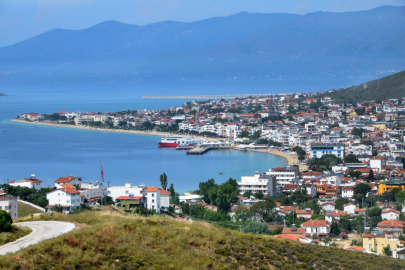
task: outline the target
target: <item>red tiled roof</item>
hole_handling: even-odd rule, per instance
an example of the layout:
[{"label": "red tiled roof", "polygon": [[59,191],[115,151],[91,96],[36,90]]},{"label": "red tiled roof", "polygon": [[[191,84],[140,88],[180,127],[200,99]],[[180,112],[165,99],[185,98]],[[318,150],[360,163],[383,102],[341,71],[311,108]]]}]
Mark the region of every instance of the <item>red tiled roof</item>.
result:
[{"label": "red tiled roof", "polygon": [[354,209],[354,212],[364,212],[367,210],[363,208],[364,209]]},{"label": "red tiled roof", "polygon": [[343,249],[345,250],[349,250],[358,251],[362,252],[366,250],[365,249],[361,247],[357,246],[350,246]]},{"label": "red tiled roof", "polygon": [[156,187],[151,187],[149,185],[145,191],[146,192],[156,192],[160,189]]},{"label": "red tiled roof", "polygon": [[8,197],[0,196],[0,200],[4,200],[17,199],[17,197]]},{"label": "red tiled roof", "polygon": [[170,192],[166,190],[162,189],[160,189],[160,194],[163,195],[170,195]]},{"label": "red tiled roof", "polygon": [[298,239],[302,239],[306,237],[303,235],[296,235],[284,234],[280,234],[278,235],[274,235],[275,238],[281,238],[293,241],[298,241]]},{"label": "red tiled roof", "polygon": [[75,189],[71,188],[60,188],[62,189],[58,189],[61,190],[67,193],[72,194],[74,194],[81,193]]},{"label": "red tiled roof", "polygon": [[336,205],[334,202],[325,202],[321,204],[321,206],[329,204]]},{"label": "red tiled roof", "polygon": [[312,220],[305,222],[300,225],[303,227],[324,227],[328,226],[328,222],[325,220]]},{"label": "red tiled roof", "polygon": [[143,197],[142,196],[138,196],[130,198],[128,197],[130,196],[120,196],[115,199],[117,200],[139,200]]},{"label": "red tiled roof", "polygon": [[72,180],[76,178],[72,176],[68,177],[61,177],[54,181],[56,183],[64,183],[72,181]]},{"label": "red tiled roof", "polygon": [[378,227],[383,226],[401,227],[404,227],[405,222],[404,222],[397,220],[386,220],[379,222],[377,225]]},{"label": "red tiled roof", "polygon": [[282,234],[301,234],[305,233],[305,228],[297,228],[297,230],[295,231],[291,231],[291,228],[284,228],[282,232]]},{"label": "red tiled roof", "polygon": [[401,213],[397,210],[393,209],[386,209],[382,211],[382,213],[395,212],[393,213],[399,214]]}]

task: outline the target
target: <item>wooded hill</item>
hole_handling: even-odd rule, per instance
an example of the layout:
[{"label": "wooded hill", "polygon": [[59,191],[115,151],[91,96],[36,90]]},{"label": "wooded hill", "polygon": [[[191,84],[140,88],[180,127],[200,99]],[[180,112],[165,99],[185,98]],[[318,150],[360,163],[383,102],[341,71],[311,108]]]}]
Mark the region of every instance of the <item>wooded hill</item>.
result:
[{"label": "wooded hill", "polygon": [[400,98],[405,97],[405,70],[397,73],[375,80],[354,86],[338,91],[323,94],[322,97],[327,96],[338,102],[346,102],[353,101],[351,102],[375,100],[376,101],[389,99],[394,98]]}]

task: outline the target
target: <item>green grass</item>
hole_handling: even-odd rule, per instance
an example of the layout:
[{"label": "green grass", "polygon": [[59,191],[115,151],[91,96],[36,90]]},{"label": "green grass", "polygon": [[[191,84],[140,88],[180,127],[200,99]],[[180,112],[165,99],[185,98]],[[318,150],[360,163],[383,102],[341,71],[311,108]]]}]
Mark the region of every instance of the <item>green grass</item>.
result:
[{"label": "green grass", "polygon": [[374,80],[355,86],[349,87],[337,92],[323,94],[322,96],[329,96],[334,100],[340,102],[350,102],[370,100],[383,100],[393,98],[401,98],[405,96],[404,82],[405,78],[405,70],[385,77],[380,78],[380,85],[378,88],[378,80]]},{"label": "green grass", "polygon": [[18,203],[18,217],[20,218],[24,217],[29,216],[36,213],[42,213],[41,211],[29,205],[19,202]]},{"label": "green grass", "polygon": [[16,240],[27,235],[32,231],[31,229],[26,227],[22,228],[13,225],[11,231],[9,232],[4,232],[0,233],[0,245],[3,245]]},{"label": "green grass", "polygon": [[302,244],[266,236],[245,234],[199,222],[176,222],[169,219],[155,216],[146,218],[116,213],[89,211],[74,215],[55,214],[49,219],[64,221],[70,221],[81,225],[81,230],[76,230],[56,238],[47,240],[18,252],[0,258],[0,269],[405,269],[405,261],[384,257],[380,257],[333,248]]}]

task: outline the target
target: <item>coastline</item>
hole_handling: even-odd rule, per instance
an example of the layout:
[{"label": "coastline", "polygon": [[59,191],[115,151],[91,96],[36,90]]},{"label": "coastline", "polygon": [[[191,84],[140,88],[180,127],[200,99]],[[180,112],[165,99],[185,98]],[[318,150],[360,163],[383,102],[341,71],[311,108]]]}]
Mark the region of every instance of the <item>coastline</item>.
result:
[{"label": "coastline", "polygon": [[[9,121],[20,123],[39,125],[70,128],[94,131],[109,132],[125,133],[145,135],[159,136],[163,137],[166,136],[175,135],[170,133],[165,132],[149,131],[123,130],[113,129],[108,129],[98,128],[83,126],[70,125],[51,123],[34,122],[30,122],[14,119],[10,119]],[[273,149],[256,149],[251,151],[266,153],[276,155],[285,158],[288,166],[299,165],[299,162],[297,156],[286,153],[281,152]],[[209,141],[217,141],[219,138],[209,138],[201,136],[193,136],[196,138],[201,139],[205,139]],[[303,169],[307,166],[304,165],[300,165],[300,168]]]}]

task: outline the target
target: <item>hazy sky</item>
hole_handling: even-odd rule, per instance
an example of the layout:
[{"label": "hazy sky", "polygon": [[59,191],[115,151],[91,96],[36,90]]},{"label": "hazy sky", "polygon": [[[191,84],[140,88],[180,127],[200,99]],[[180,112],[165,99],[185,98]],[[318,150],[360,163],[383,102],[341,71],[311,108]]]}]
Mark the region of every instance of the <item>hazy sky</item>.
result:
[{"label": "hazy sky", "polygon": [[86,28],[107,20],[116,20],[121,22],[142,25],[155,22],[170,20],[189,22],[217,16],[226,16],[245,11],[253,13],[286,13],[305,14],[310,12],[323,11],[337,12],[365,10],[374,8],[383,5],[405,5],[405,0],[312,0],[308,1],[300,0],[0,0],[0,47],[10,45],[54,28],[77,29]]}]

